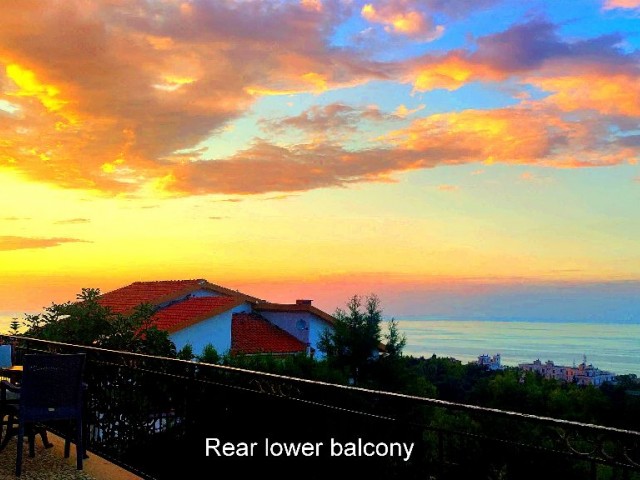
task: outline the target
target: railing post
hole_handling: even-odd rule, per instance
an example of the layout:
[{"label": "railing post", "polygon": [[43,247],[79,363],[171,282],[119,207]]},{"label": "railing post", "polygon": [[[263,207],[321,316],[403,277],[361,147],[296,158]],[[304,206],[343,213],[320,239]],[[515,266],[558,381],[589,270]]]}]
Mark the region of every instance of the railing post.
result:
[{"label": "railing post", "polygon": [[438,429],[438,454],[439,468],[441,472],[444,470],[444,435],[442,429]]}]

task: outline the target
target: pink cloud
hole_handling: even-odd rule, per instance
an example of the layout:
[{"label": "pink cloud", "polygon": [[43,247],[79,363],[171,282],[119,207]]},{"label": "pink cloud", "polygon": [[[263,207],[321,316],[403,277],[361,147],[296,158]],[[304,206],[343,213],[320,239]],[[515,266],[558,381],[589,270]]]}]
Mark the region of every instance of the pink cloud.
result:
[{"label": "pink cloud", "polygon": [[295,116],[265,120],[259,122],[268,133],[281,134],[288,129],[294,129],[308,133],[316,137],[325,137],[330,135],[334,140],[340,137],[344,137],[352,134],[362,127],[364,122],[372,122],[397,121],[419,110],[406,110],[390,114],[382,112],[377,106],[373,105],[365,107],[356,107],[338,102],[320,106],[314,105]]},{"label": "pink cloud", "polygon": [[[364,3],[360,10],[360,15],[371,24],[383,26],[384,31],[391,35],[405,37],[417,41],[430,42],[442,36],[445,31],[445,26],[441,22],[445,19],[449,21],[466,17],[476,11],[484,9],[498,2],[500,0],[377,0]],[[375,27],[371,27],[360,33],[362,40],[375,34]]]},{"label": "pink cloud", "polygon": [[392,34],[403,35],[425,41],[431,41],[441,36],[444,31],[444,26],[440,25],[435,25],[432,19],[424,12],[419,9],[419,5],[413,2],[388,0],[374,3],[368,3],[363,6],[361,10],[361,14],[363,18],[372,23],[382,24],[387,32]]},{"label": "pink cloud", "polygon": [[88,242],[85,240],[71,238],[41,238],[12,236],[0,236],[0,251],[7,251],[25,249],[29,249],[48,248],[58,246],[67,243]]},{"label": "pink cloud", "polygon": [[605,9],[614,9],[618,8],[623,9],[633,9],[640,8],[640,0],[605,0],[603,7]]}]

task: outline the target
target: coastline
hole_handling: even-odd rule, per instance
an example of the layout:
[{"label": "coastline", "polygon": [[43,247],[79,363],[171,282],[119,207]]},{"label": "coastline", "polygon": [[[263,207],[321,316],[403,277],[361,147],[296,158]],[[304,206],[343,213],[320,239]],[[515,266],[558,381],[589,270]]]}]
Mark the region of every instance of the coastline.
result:
[{"label": "coastline", "polygon": [[500,353],[504,366],[516,366],[521,363],[530,363],[537,359],[542,361],[551,360],[560,365],[579,364],[585,354],[588,362],[601,369],[613,372],[617,375],[632,374],[640,375],[640,324],[616,323],[539,322],[475,320],[414,320],[398,319],[399,328],[407,337],[406,355],[452,357],[465,363],[477,360],[478,355]]}]

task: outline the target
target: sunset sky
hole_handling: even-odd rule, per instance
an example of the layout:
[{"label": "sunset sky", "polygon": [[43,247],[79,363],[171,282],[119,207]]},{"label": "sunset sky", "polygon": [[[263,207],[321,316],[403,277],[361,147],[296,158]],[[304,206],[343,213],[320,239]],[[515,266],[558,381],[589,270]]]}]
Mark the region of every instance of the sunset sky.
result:
[{"label": "sunset sky", "polygon": [[3,0],[0,17],[0,317],[35,311],[52,302],[70,300],[83,286],[110,290],[137,280],[201,278],[276,302],[310,298],[331,312],[353,294],[378,293],[388,314],[462,318],[565,318],[640,321],[640,0],[529,1],[513,0],[271,0]]}]

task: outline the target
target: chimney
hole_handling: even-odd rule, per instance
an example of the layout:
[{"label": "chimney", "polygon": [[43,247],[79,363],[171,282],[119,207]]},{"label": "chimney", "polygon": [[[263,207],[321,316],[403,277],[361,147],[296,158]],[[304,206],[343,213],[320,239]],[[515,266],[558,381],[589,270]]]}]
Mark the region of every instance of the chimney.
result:
[{"label": "chimney", "polygon": [[312,300],[310,299],[300,299],[296,300],[296,305],[306,305],[311,306],[312,304]]}]

